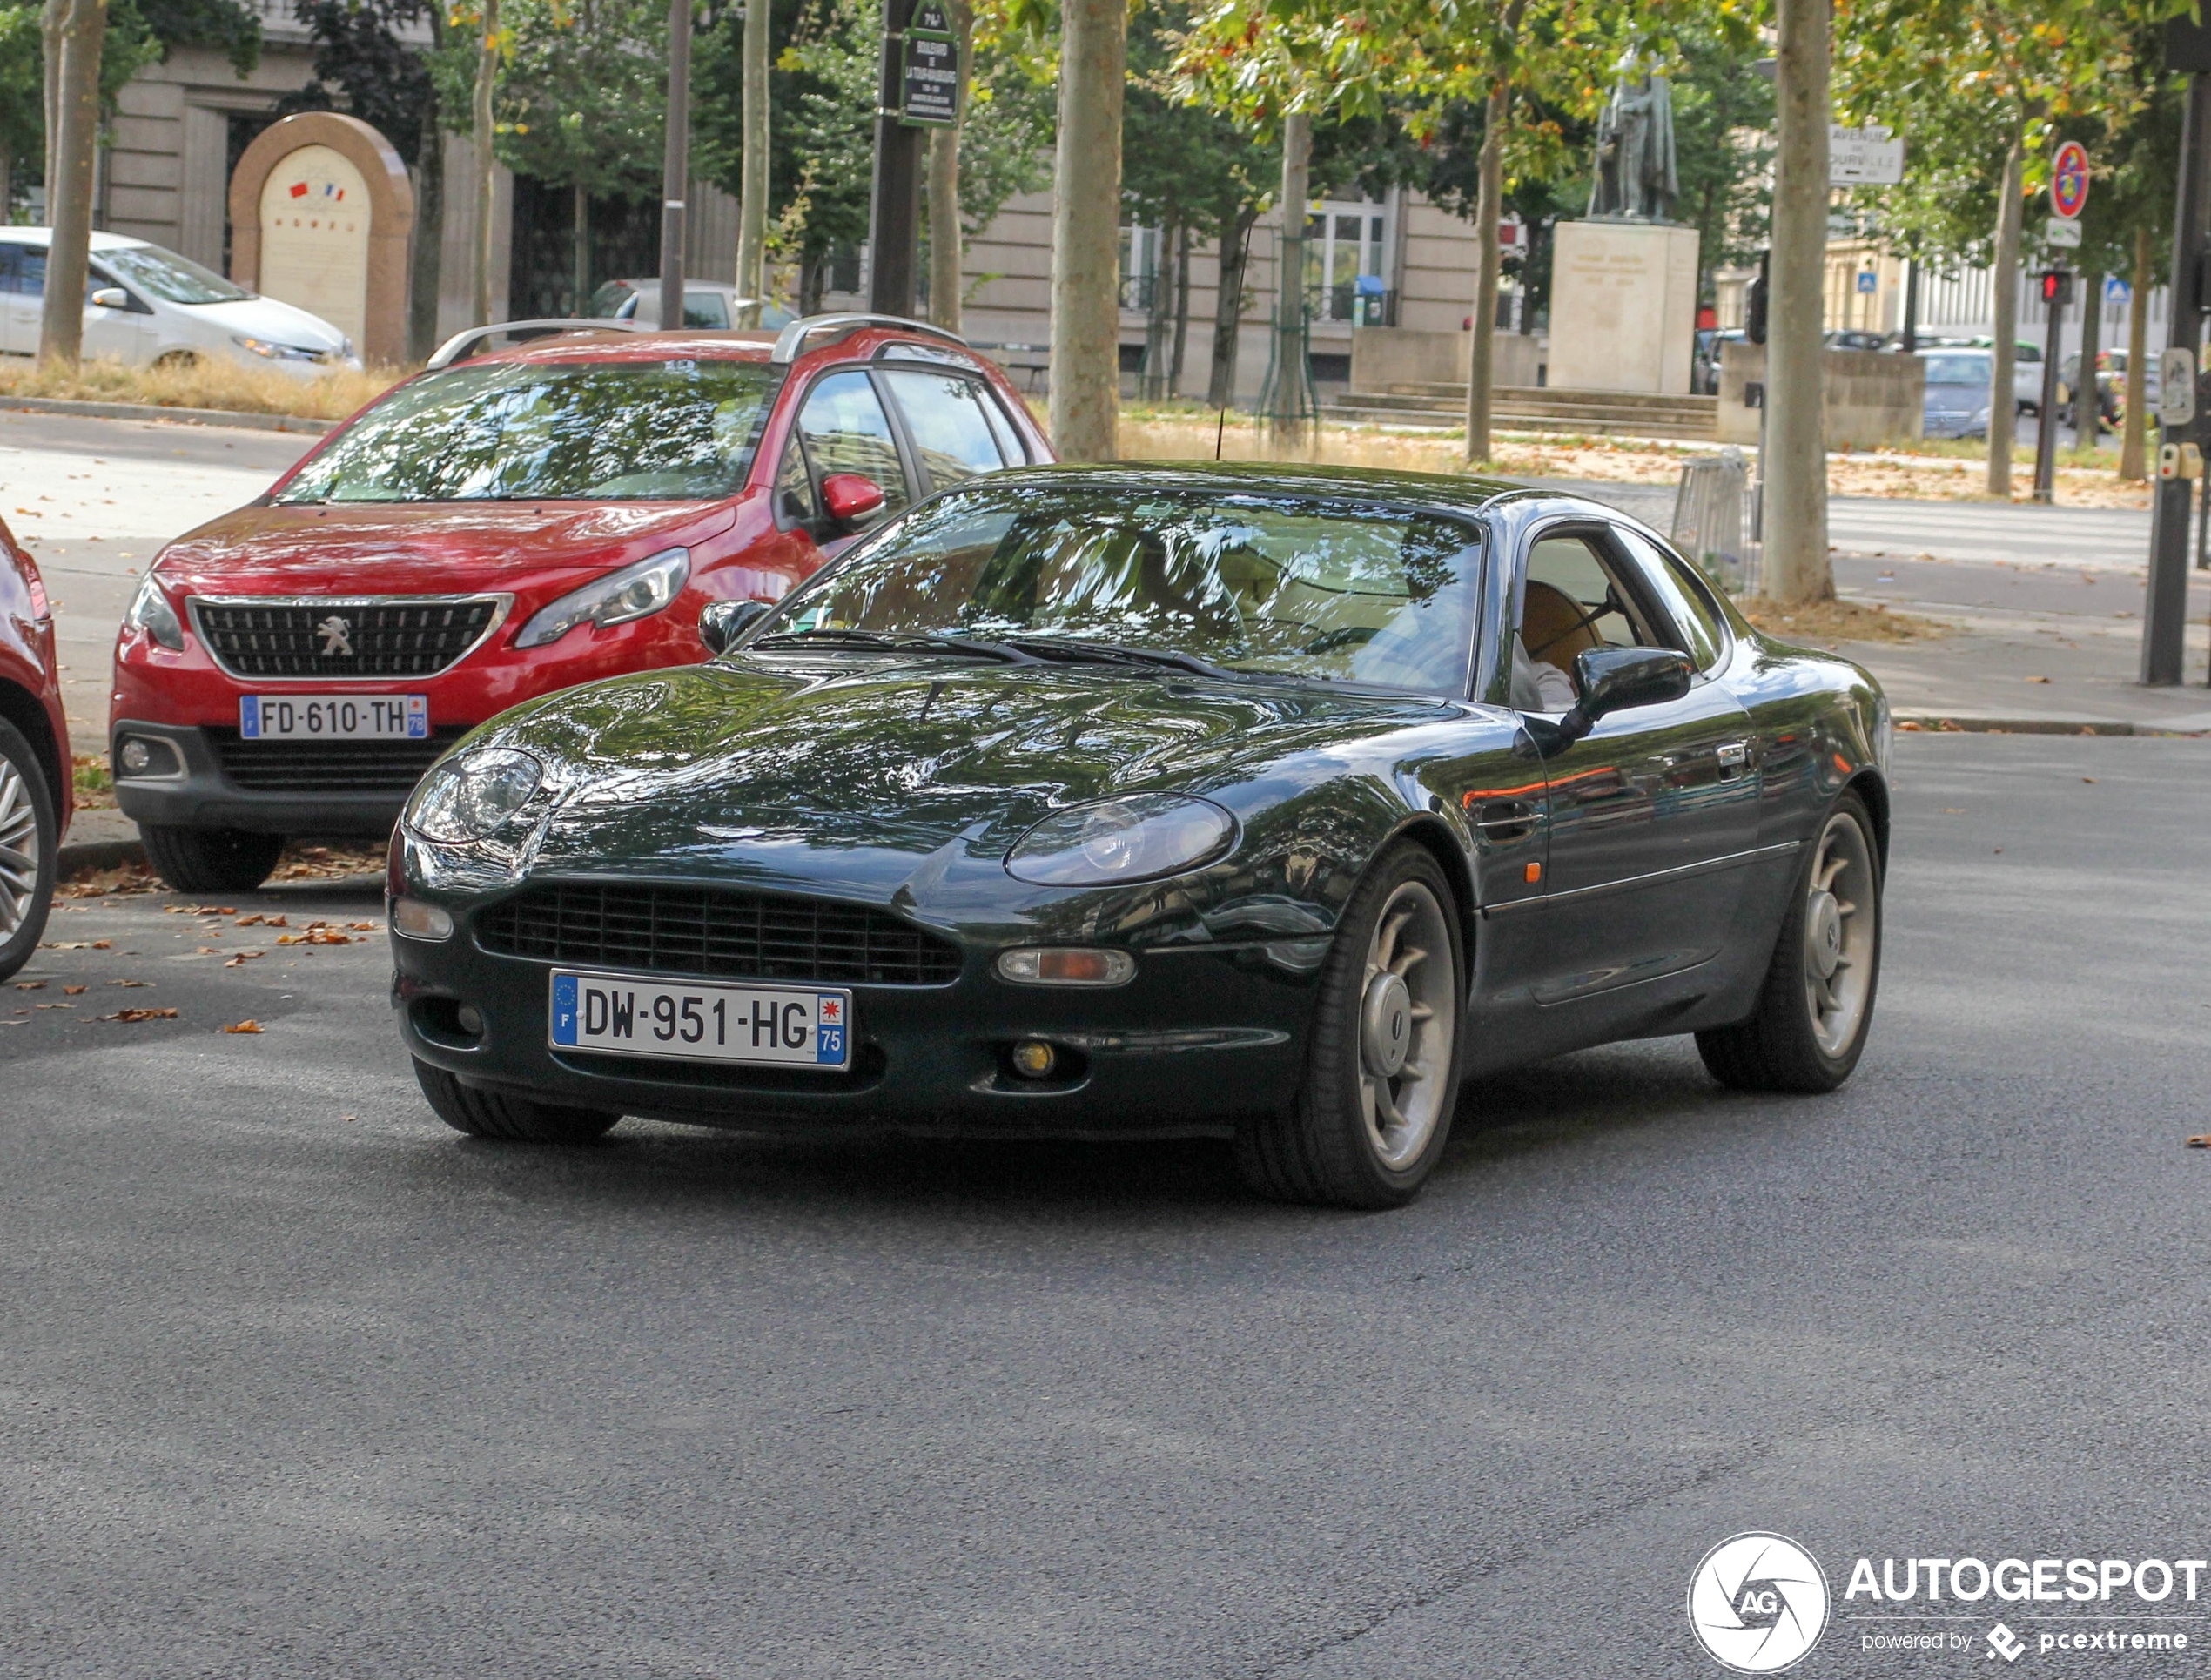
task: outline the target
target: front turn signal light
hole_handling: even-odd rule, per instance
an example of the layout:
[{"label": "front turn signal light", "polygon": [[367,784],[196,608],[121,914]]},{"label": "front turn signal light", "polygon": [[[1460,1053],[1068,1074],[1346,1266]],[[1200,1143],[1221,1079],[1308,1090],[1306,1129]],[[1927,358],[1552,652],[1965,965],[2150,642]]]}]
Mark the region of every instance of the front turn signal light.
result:
[{"label": "front turn signal light", "polygon": [[1123,984],[1134,976],[1134,959],[1124,951],[1092,948],[1019,948],[1001,952],[996,962],[999,977],[1015,984],[1035,985],[1107,987]]}]

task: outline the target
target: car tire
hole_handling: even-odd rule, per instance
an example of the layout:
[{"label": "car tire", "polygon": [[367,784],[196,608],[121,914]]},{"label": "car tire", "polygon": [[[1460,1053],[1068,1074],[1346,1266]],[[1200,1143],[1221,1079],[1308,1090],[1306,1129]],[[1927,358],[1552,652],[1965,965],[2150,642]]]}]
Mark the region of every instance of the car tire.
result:
[{"label": "car tire", "polygon": [[1415,843],[1398,843],[1384,853],[1347,903],[1320,980],[1303,1088],[1287,1109],[1250,1120],[1236,1132],[1235,1153],[1240,1173],[1253,1191],[1270,1199],[1357,1209],[1402,1206],[1417,1194],[1444,1151],[1456,1104],[1464,1012],[1465,957],[1456,898],[1434,856]]},{"label": "car tire", "polygon": [[27,739],[10,724],[0,720],[0,980],[18,972],[36,951],[49,917],[57,871],[58,830],[53,797],[38,756]]},{"label": "car tire", "polygon": [[415,1078],[432,1108],[449,1126],[467,1135],[494,1141],[580,1146],[597,1140],[622,1118],[618,1113],[555,1105],[471,1088],[454,1075],[413,1058]]},{"label": "car tire", "polygon": [[283,851],[285,837],[236,830],[143,825],[139,832],[151,866],[173,890],[187,892],[246,892],[260,886],[273,870]]},{"label": "car tire", "polygon": [[1833,1091],[1850,1078],[1870,1032],[1878,981],[1882,913],[1880,857],[1870,815],[1858,794],[1845,791],[1825,816],[1795,878],[1756,1012],[1739,1024],[1697,1034],[1697,1048],[1709,1072],[1724,1085],[1744,1091],[1815,1094]]}]

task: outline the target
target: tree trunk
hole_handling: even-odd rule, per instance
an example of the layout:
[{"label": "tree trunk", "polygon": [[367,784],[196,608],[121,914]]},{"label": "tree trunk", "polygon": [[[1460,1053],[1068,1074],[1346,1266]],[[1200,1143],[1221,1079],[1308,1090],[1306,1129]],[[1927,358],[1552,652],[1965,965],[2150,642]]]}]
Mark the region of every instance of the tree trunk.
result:
[{"label": "tree trunk", "polygon": [[1281,187],[1278,200],[1281,227],[1278,242],[1277,288],[1266,417],[1273,453],[1279,454],[1302,454],[1308,440],[1310,409],[1304,292],[1308,211],[1311,126],[1309,115],[1293,112],[1284,118]]},{"label": "tree trunk", "polygon": [[1502,210],[1502,150],[1504,125],[1509,113],[1509,91],[1500,84],[1491,90],[1486,104],[1484,140],[1479,154],[1477,204],[1478,261],[1472,317],[1467,413],[1466,457],[1470,463],[1486,462],[1490,457],[1495,360],[1495,325],[1502,256],[1500,237]]},{"label": "tree trunk", "polygon": [[1250,228],[1255,218],[1248,207],[1222,220],[1218,230],[1219,251],[1215,319],[1211,351],[1207,396],[1208,406],[1218,409],[1228,407],[1233,398]]},{"label": "tree trunk", "polygon": [[959,202],[960,154],[969,91],[974,18],[972,0],[950,0],[947,10],[956,39],[958,78],[955,123],[936,130],[931,139],[925,189],[929,235],[930,319],[954,333],[962,331],[964,236]]},{"label": "tree trunk", "polygon": [[499,66],[499,0],[484,0],[473,100],[473,134],[474,151],[476,229],[474,259],[472,326],[489,325],[493,306],[494,238],[494,90]]},{"label": "tree trunk", "polygon": [[2096,364],[2100,353],[2104,274],[2099,270],[2081,276],[2083,316],[2080,353],[2072,400],[2076,435],[2075,452],[2094,448],[2099,444],[2101,427],[2100,398]]},{"label": "tree trunk", "polygon": [[2147,479],[2147,407],[2145,393],[2147,347],[2147,304],[2152,283],[2150,230],[2146,225],[2136,231],[2129,302],[2128,346],[2120,475],[2121,480],[2143,481]]},{"label": "tree trunk", "polygon": [[1186,220],[1176,227],[1174,329],[1168,377],[1169,397],[1179,397],[1186,360],[1190,308],[1190,281],[1191,229]]},{"label": "tree trunk", "polygon": [[1993,342],[1987,438],[1987,494],[2008,501],[2012,492],[2013,451],[2016,434],[2017,400],[2014,393],[2019,258],[2023,211],[2022,179],[2024,154],[2022,132],[2015,125],[2002,178],[1991,282]]},{"label": "tree trunk", "polygon": [[49,171],[56,187],[48,208],[51,232],[43,297],[39,353],[41,361],[74,366],[80,359],[94,192],[98,128],[100,68],[107,17],[107,0],[69,0],[63,23],[55,165]]},{"label": "tree trunk", "polygon": [[765,256],[770,190],[770,130],[769,85],[771,8],[768,0],[748,0],[742,44],[743,94],[739,223],[735,283],[739,298],[747,301],[738,310],[735,325],[751,329],[759,325],[766,286]]},{"label": "tree trunk", "polygon": [[44,0],[41,22],[44,110],[44,218],[51,226],[58,194],[57,171],[59,157],[60,87],[64,23],[69,0]]},{"label": "tree trunk", "polygon": [[1063,0],[1051,292],[1049,420],[1054,447],[1065,460],[1111,460],[1116,457],[1119,392],[1119,230],[1120,223],[1121,136],[1126,53],[1127,0]]},{"label": "tree trunk", "polygon": [[437,346],[442,273],[442,247],[445,217],[443,131],[433,95],[433,107],[425,116],[415,178],[416,213],[410,258],[408,354],[413,360],[425,361]]},{"label": "tree trunk", "polygon": [[1782,601],[1800,602],[1832,597],[1833,586],[1828,551],[1822,369],[1825,254],[1829,204],[1830,0],[1779,0],[1777,95],[1778,141],[1773,205],[1767,360],[1765,460],[1759,464],[1764,491],[1762,590]]},{"label": "tree trunk", "polygon": [[588,189],[580,183],[572,185],[571,278],[571,306],[567,312],[573,318],[583,316],[590,293],[589,279],[590,203]]}]

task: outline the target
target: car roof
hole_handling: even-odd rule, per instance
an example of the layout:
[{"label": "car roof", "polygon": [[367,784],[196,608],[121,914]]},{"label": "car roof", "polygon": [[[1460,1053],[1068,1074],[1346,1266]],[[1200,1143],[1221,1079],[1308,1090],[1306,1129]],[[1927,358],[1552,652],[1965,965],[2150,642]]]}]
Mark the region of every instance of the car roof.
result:
[{"label": "car roof", "polygon": [[1051,484],[1077,480],[1138,487],[1369,498],[1379,496],[1461,514],[1473,513],[1504,500],[1527,498],[1560,499],[1556,492],[1534,488],[1499,478],[1421,473],[1404,470],[1273,462],[1164,460],[1102,463],[1049,463],[987,475],[989,485],[1017,483]]},{"label": "car roof", "polygon": [[[784,329],[701,329],[633,331],[611,323],[605,330],[580,327],[466,358],[451,365],[467,367],[493,363],[651,362],[676,358],[770,362]],[[793,365],[817,361],[871,360],[885,344],[913,344],[944,349],[944,340],[924,329],[873,324],[858,326],[807,349],[793,359]],[[988,359],[971,350],[960,353],[981,368]]]}]

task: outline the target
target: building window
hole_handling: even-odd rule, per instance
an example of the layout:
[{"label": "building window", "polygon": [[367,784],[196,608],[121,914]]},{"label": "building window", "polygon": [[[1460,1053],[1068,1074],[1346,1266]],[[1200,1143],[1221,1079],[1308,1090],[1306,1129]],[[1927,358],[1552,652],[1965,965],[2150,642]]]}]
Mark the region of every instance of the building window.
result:
[{"label": "building window", "polygon": [[1311,318],[1314,321],[1383,326],[1394,320],[1394,295],[1388,279],[1387,211],[1381,204],[1365,200],[1355,202],[1323,202],[1315,205],[1307,225],[1306,279]]}]

